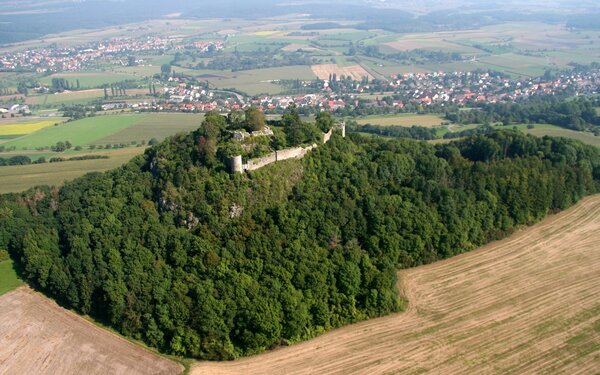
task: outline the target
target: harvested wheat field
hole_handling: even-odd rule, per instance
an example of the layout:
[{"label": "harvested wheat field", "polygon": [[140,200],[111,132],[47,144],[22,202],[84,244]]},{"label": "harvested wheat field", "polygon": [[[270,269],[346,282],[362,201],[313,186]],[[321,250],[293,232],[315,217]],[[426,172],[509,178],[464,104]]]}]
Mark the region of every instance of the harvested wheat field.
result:
[{"label": "harvested wheat field", "polygon": [[160,357],[144,349],[94,325],[73,313],[60,307],[55,303],[26,287],[22,287],[0,297],[0,374],[113,374],[180,374],[184,369],[178,364]]},{"label": "harvested wheat field", "polygon": [[355,80],[360,80],[364,77],[373,78],[373,76],[366,71],[362,66],[358,65],[354,65],[345,67],[341,67],[336,64],[321,64],[317,65],[312,65],[311,68],[313,72],[319,79],[324,80],[329,79],[330,74],[336,74],[339,80],[342,76],[351,76]]},{"label": "harvested wheat field", "polygon": [[585,199],[576,206],[537,225],[470,253],[426,266],[400,272],[401,288],[409,302],[406,312],[357,324],[333,331],[313,340],[234,362],[213,363],[201,362],[193,369],[192,374],[411,374],[425,372],[444,374],[470,373],[567,374],[585,374],[600,373],[600,195]]}]

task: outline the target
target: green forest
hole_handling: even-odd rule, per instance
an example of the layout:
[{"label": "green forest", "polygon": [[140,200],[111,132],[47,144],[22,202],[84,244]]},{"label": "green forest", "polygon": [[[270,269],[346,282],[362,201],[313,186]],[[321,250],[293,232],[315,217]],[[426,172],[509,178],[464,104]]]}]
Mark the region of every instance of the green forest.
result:
[{"label": "green forest", "polygon": [[520,102],[485,104],[480,104],[473,110],[466,111],[456,108],[450,111],[446,111],[445,117],[450,121],[463,124],[487,124],[495,122],[501,122],[506,125],[517,123],[527,123],[550,124],[578,131],[590,130],[600,135],[600,117],[596,109],[600,104],[600,97],[596,96],[588,97],[580,97],[567,100],[550,96],[543,96]]},{"label": "green forest", "polygon": [[27,281],[65,306],[92,317],[163,352],[202,359],[231,359],[310,338],[336,327],[402,310],[402,302],[398,296],[396,271],[453,256],[505,236],[518,227],[534,223],[550,213],[567,208],[586,195],[600,191],[600,150],[568,139],[538,138],[513,131],[497,131],[438,146],[407,139],[384,139],[353,134],[346,138],[335,132],[330,142],[312,151],[304,159],[280,162],[246,174],[229,174],[225,159],[219,157],[230,144],[219,140],[214,124],[206,124],[198,131],[169,138],[117,170],[86,175],[59,188],[43,187],[0,197],[0,247],[8,250]]}]

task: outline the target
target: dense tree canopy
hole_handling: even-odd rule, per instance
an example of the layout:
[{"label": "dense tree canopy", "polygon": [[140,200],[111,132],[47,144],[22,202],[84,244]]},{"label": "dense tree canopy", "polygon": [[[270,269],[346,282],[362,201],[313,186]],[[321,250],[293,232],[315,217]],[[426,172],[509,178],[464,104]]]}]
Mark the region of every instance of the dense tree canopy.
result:
[{"label": "dense tree canopy", "polygon": [[[141,340],[165,352],[205,359],[225,359],[255,353],[286,342],[295,342],[348,323],[397,311],[396,269],[415,266],[461,253],[505,235],[520,225],[533,223],[553,211],[566,208],[583,196],[598,191],[600,182],[600,151],[566,139],[538,138],[508,131],[474,136],[451,144],[435,146],[411,140],[386,140],[355,135],[343,139],[339,134],[301,160],[281,162],[247,174],[229,174],[197,142],[203,136],[209,142],[217,137],[222,118],[208,118],[203,128],[189,135],[178,135],[149,149],[146,153],[114,171],[90,174],[58,188],[39,187],[22,194],[0,196],[0,248],[6,248],[20,265],[27,280],[67,306],[100,319],[122,333]],[[289,127],[297,119],[292,115],[285,119]]]},{"label": "dense tree canopy", "polygon": [[528,100],[524,102],[508,103],[480,104],[478,108],[468,111],[456,109],[446,112],[446,118],[451,121],[464,124],[502,122],[506,125],[513,123],[528,123],[551,124],[575,130],[597,130],[600,126],[600,117],[595,109],[600,105],[600,97],[583,97],[567,100],[546,96]]}]

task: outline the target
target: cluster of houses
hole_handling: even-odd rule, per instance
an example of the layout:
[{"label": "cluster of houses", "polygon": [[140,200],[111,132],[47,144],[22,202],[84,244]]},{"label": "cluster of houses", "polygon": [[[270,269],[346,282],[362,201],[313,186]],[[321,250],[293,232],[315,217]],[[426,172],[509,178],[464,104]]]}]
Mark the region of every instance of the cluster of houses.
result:
[{"label": "cluster of houses", "polygon": [[240,110],[250,107],[260,107],[266,112],[276,112],[287,108],[292,105],[301,108],[307,107],[333,111],[346,106],[346,102],[335,93],[321,93],[294,95],[263,95],[252,98],[248,98],[236,93],[218,90],[209,90],[201,86],[180,81],[177,77],[169,78],[169,84],[162,89],[167,101],[154,104],[152,108],[143,108],[158,110],[175,110],[197,112],[216,110],[222,112],[228,112],[232,110]]},{"label": "cluster of houses", "polygon": [[4,116],[9,115],[26,115],[31,114],[31,111],[28,105],[20,104],[16,104],[8,107],[0,107],[0,115]]},{"label": "cluster of houses", "polygon": [[[402,107],[403,103],[412,102],[428,105],[447,102],[462,105],[474,102],[494,103],[512,101],[537,95],[560,95],[564,94],[573,95],[594,94],[598,93],[600,84],[600,69],[592,69],[587,71],[560,75],[548,78],[512,79],[502,75],[495,75],[488,72],[456,72],[410,73],[394,76],[379,89],[388,93],[395,94],[401,98],[394,101],[394,105]],[[357,85],[356,92],[365,91],[363,86]]]},{"label": "cluster of houses", "polygon": [[[30,49],[3,54],[0,58],[0,71],[34,71],[39,73],[52,72],[70,72],[82,70],[101,61],[106,61],[110,63],[127,63],[127,59],[122,58],[129,54],[185,48],[197,49],[201,52],[217,51],[224,48],[221,41],[212,42],[204,41],[185,44],[180,43],[178,39],[153,36],[139,38],[117,38],[75,47]],[[143,60],[137,59],[136,64],[143,64]]]},{"label": "cluster of houses", "polygon": [[220,51],[224,49],[224,45],[222,41],[199,41],[197,42],[193,42],[189,44],[179,44],[175,46],[174,50],[188,49],[192,49],[200,53],[214,53]]},{"label": "cluster of houses", "polygon": [[345,107],[346,103],[342,99],[321,94],[310,94],[295,96],[261,96],[254,99],[245,99],[241,100],[236,95],[204,90],[199,90],[200,97],[193,94],[189,95],[174,95],[165,100],[142,101],[135,103],[129,102],[109,103],[102,105],[102,110],[111,110],[128,108],[141,111],[160,111],[199,112],[215,111],[226,113],[237,110],[243,110],[250,107],[259,107],[266,113],[279,113],[292,105],[301,108],[308,107],[331,111]]},{"label": "cluster of houses", "polygon": [[307,94],[291,95],[263,95],[249,98],[233,92],[206,89],[205,87],[184,82],[175,77],[170,79],[169,84],[163,88],[163,99],[151,102],[131,103],[126,106],[138,110],[200,112],[215,110],[224,113],[234,110],[242,110],[249,107],[260,107],[266,113],[279,113],[292,105],[298,108],[310,108],[329,111],[334,111],[348,107],[355,108],[359,106],[372,107],[385,106],[399,110],[411,102],[427,106],[436,103],[449,103],[464,105],[475,102],[493,103],[511,101],[540,94],[557,94],[580,95],[597,93],[600,86],[600,71],[596,69],[585,72],[562,75],[546,80],[541,78],[531,79],[512,79],[484,72],[424,73],[411,73],[397,76],[388,83],[391,92],[395,94],[394,99],[385,101],[377,99],[360,100],[358,93],[342,95],[330,90]]}]

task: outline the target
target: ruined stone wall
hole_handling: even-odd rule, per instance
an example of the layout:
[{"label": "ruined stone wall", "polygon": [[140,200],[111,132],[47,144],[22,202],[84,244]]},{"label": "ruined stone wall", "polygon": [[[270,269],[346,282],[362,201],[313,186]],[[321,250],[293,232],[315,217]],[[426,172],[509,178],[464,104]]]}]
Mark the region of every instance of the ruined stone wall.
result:
[{"label": "ruined stone wall", "polygon": [[281,150],[276,151],[278,161],[285,160],[293,158],[296,158],[301,156],[303,149],[302,147],[294,147],[296,148],[292,148]]},{"label": "ruined stone wall", "polygon": [[263,167],[267,165],[275,162],[278,160],[276,151],[275,152],[261,158],[252,159],[248,160],[248,162],[246,170],[252,171]]},{"label": "ruined stone wall", "polygon": [[[252,171],[273,163],[284,160],[295,158],[299,159],[304,157],[307,153],[318,146],[317,144],[313,144],[304,148],[298,147],[281,150],[274,152],[264,157],[248,160],[247,164],[243,164],[241,155],[236,156],[231,159],[231,173],[241,173],[245,170]],[[331,139],[334,129],[340,129],[345,138],[345,123],[341,123],[334,128],[330,129],[330,131],[324,134],[323,143],[327,143]]]}]

